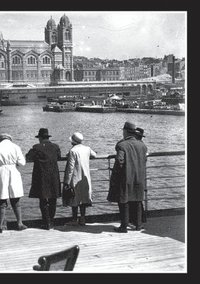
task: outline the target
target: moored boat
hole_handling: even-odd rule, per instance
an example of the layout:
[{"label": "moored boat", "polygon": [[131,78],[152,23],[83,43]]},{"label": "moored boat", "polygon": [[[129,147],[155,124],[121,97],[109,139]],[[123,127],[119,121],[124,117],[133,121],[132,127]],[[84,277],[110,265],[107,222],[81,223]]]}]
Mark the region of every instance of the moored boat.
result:
[{"label": "moored boat", "polygon": [[93,105],[84,105],[82,106],[78,106],[76,107],[76,111],[85,112],[104,113],[109,113],[114,112],[116,111],[116,107],[110,106]]},{"label": "moored boat", "polygon": [[43,107],[43,111],[52,112],[64,112],[75,111],[76,107],[75,104],[71,103],[66,103],[60,104],[56,102],[53,102],[49,103],[44,106]]}]

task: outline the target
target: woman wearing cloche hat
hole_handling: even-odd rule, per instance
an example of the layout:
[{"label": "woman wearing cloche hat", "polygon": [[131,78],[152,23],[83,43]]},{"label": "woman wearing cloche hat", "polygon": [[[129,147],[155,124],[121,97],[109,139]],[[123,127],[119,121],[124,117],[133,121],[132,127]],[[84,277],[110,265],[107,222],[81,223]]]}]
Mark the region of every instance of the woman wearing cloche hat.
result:
[{"label": "woman wearing cloche hat", "polygon": [[63,184],[64,184],[63,190],[69,187],[73,188],[75,195],[68,200],[63,198],[63,205],[72,207],[72,216],[73,218],[71,223],[69,224],[78,225],[78,206],[80,209],[80,214],[81,216],[79,220],[79,225],[85,225],[85,217],[86,207],[92,205],[92,196],[91,198],[92,190],[90,173],[89,164],[89,158],[96,158],[96,153],[88,146],[82,144],[83,140],[83,135],[79,132],[74,132],[72,136],[69,138],[71,142],[72,147],[68,154],[68,158],[65,170],[64,180]]}]

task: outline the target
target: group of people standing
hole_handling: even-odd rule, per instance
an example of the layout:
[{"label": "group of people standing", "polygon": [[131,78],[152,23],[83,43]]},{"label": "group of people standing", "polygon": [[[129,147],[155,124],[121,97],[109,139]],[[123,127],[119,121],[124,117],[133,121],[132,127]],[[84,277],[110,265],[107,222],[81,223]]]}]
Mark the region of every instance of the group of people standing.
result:
[{"label": "group of people standing", "polygon": [[[91,158],[95,158],[97,153],[83,143],[84,138],[81,132],[74,132],[70,139],[72,146],[67,155],[67,160],[64,174],[63,187],[61,185],[58,163],[61,158],[61,152],[58,145],[51,142],[49,133],[47,128],[40,128],[38,133],[35,137],[39,139],[39,143],[35,144],[24,157],[19,146],[14,143],[11,136],[5,133],[0,134],[0,234],[5,228],[5,215],[7,204],[7,200],[9,199],[17,220],[17,230],[23,230],[27,228],[22,222],[20,202],[20,198],[24,195],[22,181],[18,166],[24,166],[28,162],[33,162],[32,181],[29,196],[31,198],[38,198],[43,223],[42,228],[49,230],[54,227],[54,221],[56,210],[57,198],[62,197],[63,205],[72,207],[72,221],[68,224],[75,225],[85,225],[85,221],[86,208],[92,205],[92,189],[89,162]],[[111,202],[117,202],[119,207],[121,225],[113,229],[120,233],[127,233],[128,226],[138,230],[142,230],[142,224],[145,220],[143,205],[143,200],[145,185],[145,173],[147,148],[142,140],[144,130],[136,127],[133,123],[127,121],[124,125],[123,130],[123,139],[116,144],[116,156],[110,179],[110,184],[108,192],[107,200]],[[64,191],[70,191],[71,196],[64,195]],[[80,209],[80,218],[78,213]]]}]

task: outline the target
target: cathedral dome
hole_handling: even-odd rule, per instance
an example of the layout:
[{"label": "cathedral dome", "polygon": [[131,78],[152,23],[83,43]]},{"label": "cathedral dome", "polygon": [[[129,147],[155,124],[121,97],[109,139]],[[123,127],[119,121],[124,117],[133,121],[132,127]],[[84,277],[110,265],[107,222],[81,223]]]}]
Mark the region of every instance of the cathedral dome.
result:
[{"label": "cathedral dome", "polygon": [[51,20],[50,18],[47,23],[47,28],[49,29],[56,28],[56,24],[54,20],[53,20],[51,16]]},{"label": "cathedral dome", "polygon": [[64,27],[70,26],[70,22],[68,17],[64,14],[60,19],[60,26],[66,26]]}]

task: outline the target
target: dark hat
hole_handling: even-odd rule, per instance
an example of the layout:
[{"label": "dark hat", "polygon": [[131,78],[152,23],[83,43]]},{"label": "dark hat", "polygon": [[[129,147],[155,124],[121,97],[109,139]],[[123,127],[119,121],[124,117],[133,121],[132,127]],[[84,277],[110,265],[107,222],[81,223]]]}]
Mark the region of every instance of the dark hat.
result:
[{"label": "dark hat", "polygon": [[40,128],[37,136],[34,137],[38,138],[40,137],[43,138],[47,138],[52,136],[48,134],[48,129],[46,128]]},{"label": "dark hat", "polygon": [[144,129],[137,127],[135,131],[136,134],[141,137],[146,137],[142,134],[144,133]]},{"label": "dark hat", "polygon": [[128,121],[126,122],[125,123],[123,129],[127,130],[128,132],[135,133],[136,128],[135,124],[132,123]]}]

